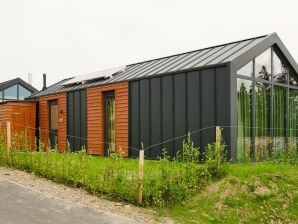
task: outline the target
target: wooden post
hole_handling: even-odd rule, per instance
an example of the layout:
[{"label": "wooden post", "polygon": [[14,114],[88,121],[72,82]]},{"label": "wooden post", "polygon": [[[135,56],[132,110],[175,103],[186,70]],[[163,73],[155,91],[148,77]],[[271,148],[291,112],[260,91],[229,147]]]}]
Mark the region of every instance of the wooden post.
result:
[{"label": "wooden post", "polygon": [[220,126],[216,126],[216,147],[219,148],[220,147],[221,139],[221,131]]},{"label": "wooden post", "polygon": [[138,204],[141,205],[142,205],[143,189],[143,174],[144,158],[144,147],[142,142],[141,144],[142,148],[143,149],[139,150],[139,162],[138,183]]},{"label": "wooden post", "polygon": [[10,165],[11,163],[11,122],[9,121],[7,121],[7,149],[8,161]]},{"label": "wooden post", "polygon": [[217,155],[215,156],[219,159],[217,159],[217,169],[219,169],[221,162],[221,160],[219,158],[221,158],[221,154],[220,156],[221,152],[220,147],[221,147],[220,145],[222,140],[221,131],[221,130],[220,126],[216,126],[216,137],[215,148],[216,146],[215,152]]}]

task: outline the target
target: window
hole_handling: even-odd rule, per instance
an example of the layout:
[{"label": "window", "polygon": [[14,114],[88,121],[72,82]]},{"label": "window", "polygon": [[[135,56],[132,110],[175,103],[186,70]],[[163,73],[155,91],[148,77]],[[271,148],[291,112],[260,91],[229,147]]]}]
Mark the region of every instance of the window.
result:
[{"label": "window", "polygon": [[280,83],[288,84],[287,83],[287,78],[288,70],[285,64],[277,55],[273,50],[272,61],[273,59],[273,81]]},{"label": "window", "polygon": [[27,97],[29,97],[32,93],[27,89],[20,85],[18,85],[19,89],[19,100],[23,100]]},{"label": "window", "polygon": [[238,121],[238,125],[237,134],[238,132],[237,145],[238,150],[237,153],[237,160],[241,160],[245,158],[250,157],[251,145],[251,130],[252,124],[251,126],[252,118],[252,81],[238,78],[237,81],[237,101]]},{"label": "window", "polygon": [[270,93],[272,86],[264,83],[256,83],[255,94],[255,123],[256,127],[255,134],[255,144],[256,146],[255,155],[258,160],[267,156],[268,149],[269,151],[271,146],[270,137]]},{"label": "window", "polygon": [[[277,156],[281,155],[285,152],[287,143],[298,145],[298,75],[286,63],[278,53],[274,47],[268,49],[237,71],[237,130],[237,158],[242,159],[250,150],[255,159],[264,159],[269,156]],[[247,129],[252,126],[251,130]]]},{"label": "window", "polygon": [[293,144],[298,145],[298,90],[290,89],[289,90],[289,117],[288,115],[289,123],[289,144]]},{"label": "window", "polygon": [[248,76],[248,77],[252,77],[253,73],[253,63],[252,61],[250,62],[241,68],[237,71],[237,75]]},{"label": "window", "polygon": [[58,128],[58,105],[56,101],[54,101],[50,103],[50,130],[57,130]]},{"label": "window", "polygon": [[257,79],[270,80],[271,80],[271,48],[270,48],[257,57],[255,59],[255,76]]},{"label": "window", "polygon": [[105,151],[105,155],[109,155],[111,153],[115,152],[115,95],[114,91],[110,91],[112,92],[107,92],[104,94],[105,108]]},{"label": "window", "polygon": [[15,86],[12,86],[4,90],[4,100],[17,100],[17,85],[13,85]]},{"label": "window", "polygon": [[283,152],[285,144],[285,140],[286,116],[286,88],[278,86],[274,86],[273,99],[273,143],[274,151],[275,155],[279,155]]},{"label": "window", "polygon": [[3,102],[3,91],[0,91],[0,102]]}]

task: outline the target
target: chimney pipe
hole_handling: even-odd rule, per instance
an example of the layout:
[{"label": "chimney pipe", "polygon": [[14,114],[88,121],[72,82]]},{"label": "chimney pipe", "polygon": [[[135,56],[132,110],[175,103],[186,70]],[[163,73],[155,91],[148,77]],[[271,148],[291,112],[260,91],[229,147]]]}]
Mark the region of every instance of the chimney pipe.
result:
[{"label": "chimney pipe", "polygon": [[46,85],[46,73],[44,73],[43,76],[43,86],[42,90],[45,90],[47,88]]},{"label": "chimney pipe", "polygon": [[28,73],[28,82],[32,87],[32,73]]}]

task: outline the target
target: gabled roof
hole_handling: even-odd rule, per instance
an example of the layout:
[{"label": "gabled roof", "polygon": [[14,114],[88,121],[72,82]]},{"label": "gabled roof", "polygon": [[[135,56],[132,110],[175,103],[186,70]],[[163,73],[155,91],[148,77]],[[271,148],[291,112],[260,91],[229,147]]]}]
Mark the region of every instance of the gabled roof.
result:
[{"label": "gabled roof", "polygon": [[34,93],[38,91],[37,89],[36,89],[32,86],[20,78],[17,78],[10,80],[0,83],[0,91],[1,91],[10,87],[14,85],[19,84],[23,86],[25,88]]},{"label": "gabled roof", "polygon": [[163,75],[180,72],[188,71],[211,66],[218,66],[229,63],[237,69],[241,67],[273,45],[277,45],[293,69],[298,75],[298,68],[297,64],[275,32],[273,34],[256,37],[239,41],[215,46],[188,52],[151,60],[145,61],[138,63],[127,65],[125,70],[110,78],[109,79],[95,80],[71,86],[65,85],[69,79],[63,80],[49,87],[45,90],[32,95],[30,98],[33,98],[45,95],[53,94],[61,92],[65,92],[97,86],[113,83],[128,81]]}]

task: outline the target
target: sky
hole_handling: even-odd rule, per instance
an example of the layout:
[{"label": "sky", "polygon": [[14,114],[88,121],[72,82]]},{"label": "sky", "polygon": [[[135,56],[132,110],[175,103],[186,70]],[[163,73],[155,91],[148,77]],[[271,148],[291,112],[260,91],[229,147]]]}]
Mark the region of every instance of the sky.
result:
[{"label": "sky", "polygon": [[19,77],[28,82],[28,73],[33,73],[33,85],[38,89],[42,89],[42,74],[47,73],[47,85],[52,84],[62,79],[100,70],[193,50],[276,32],[282,40],[296,61],[298,60],[298,0],[168,0],[46,0],[0,0],[0,82]]}]

